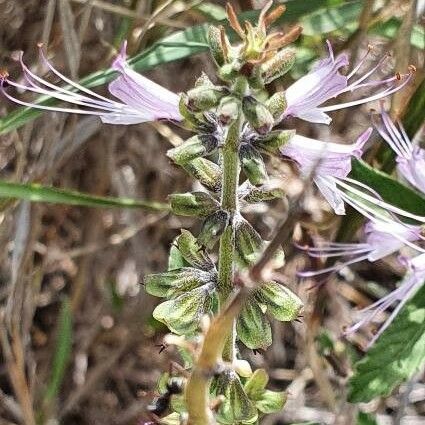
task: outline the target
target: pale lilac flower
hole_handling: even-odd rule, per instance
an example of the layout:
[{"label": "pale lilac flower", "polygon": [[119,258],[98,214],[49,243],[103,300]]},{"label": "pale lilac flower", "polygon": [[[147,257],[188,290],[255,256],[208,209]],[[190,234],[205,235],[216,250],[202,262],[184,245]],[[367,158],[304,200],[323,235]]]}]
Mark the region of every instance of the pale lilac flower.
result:
[{"label": "pale lilac flower", "polygon": [[302,175],[307,176],[312,172],[314,181],[318,188],[337,214],[345,214],[345,209],[343,200],[334,189],[331,181],[324,180],[327,176],[331,176],[340,178],[344,178],[351,172],[351,161],[352,157],[361,158],[363,146],[369,138],[373,128],[369,128],[363,133],[362,133],[354,144],[346,145],[317,140],[298,135],[294,135],[280,151],[283,155],[292,159],[298,164]]},{"label": "pale lilac flower", "polygon": [[362,327],[371,323],[394,304],[398,304],[368,344],[368,348],[375,342],[384,331],[389,326],[405,304],[425,282],[425,254],[423,254],[407,260],[408,272],[401,282],[399,287],[384,297],[359,312],[361,319],[356,323],[345,331],[346,335],[352,334]]},{"label": "pale lilac flower", "polygon": [[[396,92],[406,85],[410,79],[414,70],[413,66],[409,73],[403,75],[399,74],[380,80],[364,82],[381,66],[386,56],[381,59],[378,64],[363,75],[351,81],[363,65],[370,50],[366,54],[347,76],[340,73],[340,69],[349,63],[347,55],[343,53],[335,58],[333,52],[331,44],[327,41],[329,57],[318,62],[309,73],[288,87],[285,92],[287,103],[287,107],[281,119],[291,116],[294,116],[310,122],[328,124],[332,121],[327,112],[333,111],[381,99]],[[323,107],[319,105],[346,92],[352,92],[358,89],[368,87],[380,87],[384,87],[381,91],[357,100]]]},{"label": "pale lilac flower", "polygon": [[405,224],[392,217],[392,221],[388,222],[377,219],[370,221],[366,224],[364,229],[365,237],[365,242],[353,243],[321,242],[317,247],[309,247],[299,246],[299,248],[305,250],[309,256],[316,258],[329,257],[336,257],[349,258],[341,263],[338,263],[330,267],[314,271],[307,271],[297,273],[302,277],[311,277],[330,272],[338,271],[347,266],[365,260],[372,262],[379,260],[398,251],[405,245],[409,246],[420,252],[425,253],[425,250],[413,243],[424,239],[422,235],[420,226]]},{"label": "pale lilac flower", "polygon": [[[125,62],[126,52],[126,44],[124,44],[120,53],[113,63],[112,68],[120,73],[117,79],[109,84],[109,91],[122,102],[109,99],[94,92],[71,80],[55,69],[45,56],[40,45],[40,51],[42,60],[49,70],[68,85],[63,87],[53,84],[33,73],[24,63],[21,54],[20,61],[26,83],[24,84],[11,80],[6,72],[0,76],[0,91],[10,100],[21,105],[46,110],[99,116],[104,123],[119,124],[132,124],[163,119],[179,121],[182,119],[178,110],[179,96],[132,70]],[[19,90],[28,91],[47,97],[51,97],[77,106],[76,108],[43,105],[39,102],[33,103],[24,101],[10,95],[4,88],[8,85],[13,86]]]},{"label": "pale lilac flower", "polygon": [[376,127],[382,138],[386,141],[396,154],[397,168],[398,172],[413,186],[420,190],[425,194],[425,150],[413,144],[410,140],[401,124],[397,127],[391,120],[388,114],[384,110],[381,115],[382,119],[382,124],[377,124]]}]

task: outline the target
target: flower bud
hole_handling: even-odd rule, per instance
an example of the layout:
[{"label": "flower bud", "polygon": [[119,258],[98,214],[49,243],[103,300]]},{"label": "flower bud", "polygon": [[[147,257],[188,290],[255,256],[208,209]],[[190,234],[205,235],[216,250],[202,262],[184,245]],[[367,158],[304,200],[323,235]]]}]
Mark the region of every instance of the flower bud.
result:
[{"label": "flower bud", "polygon": [[216,137],[212,135],[208,134],[203,134],[199,135],[195,135],[187,140],[182,144],[167,151],[167,156],[179,165],[184,164],[198,157],[210,154],[212,152],[216,149],[218,145],[218,141]]},{"label": "flower bud", "polygon": [[240,104],[233,96],[227,96],[222,99],[218,108],[217,113],[219,120],[223,125],[228,125],[232,121],[236,119],[238,115]]},{"label": "flower bud", "polygon": [[210,25],[208,29],[207,39],[210,51],[217,65],[221,66],[227,61],[230,48],[230,44],[226,35],[223,27],[217,27]]},{"label": "flower bud", "polygon": [[295,49],[284,49],[274,54],[271,58],[261,65],[261,73],[264,83],[267,84],[271,83],[274,80],[282,76],[291,69],[295,61]]},{"label": "flower bud", "polygon": [[237,260],[240,265],[244,267],[248,267],[255,263],[263,246],[263,242],[261,237],[255,229],[240,215],[234,218],[235,234],[235,251]]},{"label": "flower bud", "polygon": [[225,64],[219,68],[218,74],[220,78],[224,81],[233,81],[239,74],[238,68],[235,65],[235,63],[227,63]]},{"label": "flower bud", "polygon": [[205,220],[199,235],[198,239],[201,244],[211,250],[229,223],[229,215],[226,211],[220,210],[208,216]]},{"label": "flower bud", "polygon": [[214,269],[214,265],[210,258],[199,242],[189,231],[182,229],[180,235],[176,238],[175,245],[177,246],[178,250],[186,262],[190,265],[197,268],[204,270],[210,270]]},{"label": "flower bud", "polygon": [[296,132],[293,130],[278,130],[270,133],[265,137],[255,139],[252,143],[259,151],[272,155],[280,155],[280,150],[290,139]]},{"label": "flower bud", "polygon": [[221,188],[221,168],[215,163],[204,158],[197,158],[183,165],[184,169],[195,178],[208,189],[214,192],[219,192]]},{"label": "flower bud", "polygon": [[241,162],[242,167],[249,180],[252,184],[257,185],[261,184],[268,179],[267,171],[263,160],[260,152],[248,143],[242,143],[239,148],[239,155]]},{"label": "flower bud", "polygon": [[207,87],[214,88],[214,84],[213,83],[205,72],[202,72],[195,82],[194,87]]},{"label": "flower bud", "polygon": [[275,121],[279,121],[287,106],[287,103],[285,94],[282,90],[281,92],[277,92],[270,97],[266,102],[266,105],[275,120]]},{"label": "flower bud", "polygon": [[269,186],[270,185],[264,185],[260,187],[249,185],[242,194],[242,199],[246,202],[251,204],[283,198],[285,196],[285,192],[281,188]]},{"label": "flower bud", "polygon": [[230,91],[225,87],[213,86],[209,86],[202,85],[192,89],[187,92],[187,105],[188,109],[194,112],[199,112],[206,111],[217,106],[222,98]]},{"label": "flower bud", "polygon": [[262,135],[266,134],[270,131],[274,124],[274,120],[272,115],[265,105],[260,102],[252,96],[247,96],[243,98],[242,104],[243,112],[246,118],[249,122],[253,129],[258,133]]},{"label": "flower bud", "polygon": [[173,194],[169,196],[172,212],[178,215],[206,217],[211,214],[219,208],[219,204],[212,196],[205,192],[193,192],[191,193]]},{"label": "flower bud", "polygon": [[196,129],[199,128],[202,123],[196,116],[193,112],[189,110],[187,106],[188,100],[186,93],[182,93],[179,102],[179,111],[183,118],[185,123],[188,127],[192,129]]}]

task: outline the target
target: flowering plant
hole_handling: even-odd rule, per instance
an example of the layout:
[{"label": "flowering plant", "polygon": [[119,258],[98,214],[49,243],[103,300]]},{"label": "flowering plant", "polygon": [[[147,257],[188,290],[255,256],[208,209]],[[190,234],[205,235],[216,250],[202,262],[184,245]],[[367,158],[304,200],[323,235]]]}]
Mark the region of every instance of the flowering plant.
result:
[{"label": "flowering plant", "polygon": [[[2,73],[0,90],[4,97],[17,104],[52,111],[99,116],[103,123],[127,125],[151,121],[167,120],[193,133],[184,143],[169,150],[166,155],[199,183],[200,190],[169,195],[170,209],[174,214],[199,218],[203,222],[197,235],[183,228],[171,245],[167,272],[145,275],[144,286],[147,293],[163,299],[153,311],[154,318],[166,325],[171,332],[165,343],[178,346],[185,363],[176,376],[166,375],[161,385],[162,394],[149,408],[153,420],[166,424],[185,423],[196,425],[257,423],[264,415],[282,410],[287,397],[285,393],[266,389],[269,377],[264,369],[253,370],[242,358],[238,343],[254,350],[265,350],[273,343],[270,319],[285,322],[298,320],[304,304],[297,294],[278,280],[275,271],[285,265],[284,252],[295,213],[303,209],[303,195],[291,199],[270,177],[265,158],[293,163],[305,190],[312,180],[336,215],[345,215],[348,204],[368,219],[363,231],[364,241],[356,243],[314,241],[314,246],[297,245],[314,258],[348,258],[341,263],[332,263],[318,270],[299,270],[299,276],[309,278],[340,271],[347,266],[363,260],[375,262],[408,246],[410,255],[399,260],[408,270],[399,287],[361,312],[362,319],[345,330],[347,335],[370,323],[394,304],[399,303],[369,343],[374,344],[425,281],[424,212],[412,212],[390,202],[374,188],[349,176],[371,139],[373,127],[365,128],[352,143],[344,144],[310,138],[285,127],[292,117],[313,123],[331,125],[331,112],[382,99],[402,89],[413,77],[414,68],[379,79],[372,79],[386,57],[365,72],[369,52],[345,74],[350,61],[345,53],[335,55],[331,43],[327,43],[328,57],[316,63],[310,72],[282,91],[268,95],[267,86],[290,70],[296,59],[296,51],[291,45],[302,32],[298,25],[286,32],[271,32],[271,25],[286,9],[282,6],[273,9],[271,0],[262,10],[255,26],[248,22],[242,27],[231,5],[227,6],[228,23],[240,39],[231,44],[224,26],[209,26],[208,43],[216,68],[216,79],[202,73],[187,93],[176,94],[132,70],[126,62],[125,43],[112,66],[119,76],[109,84],[110,97],[102,96],[63,75],[49,61],[40,45],[42,63],[67,86],[54,84],[32,72],[20,56],[24,80],[14,80],[6,72]],[[416,196],[425,197],[425,151],[411,141],[401,125],[397,127],[384,109],[374,127],[396,154],[397,172],[417,191]],[[287,218],[271,240],[265,240],[243,214],[247,206],[277,199],[287,201]],[[57,106],[23,100],[11,92],[10,87],[40,95],[45,95],[67,104]],[[334,99],[364,88],[373,89],[373,94],[335,104]],[[172,399],[172,412],[163,418],[162,401]]]}]

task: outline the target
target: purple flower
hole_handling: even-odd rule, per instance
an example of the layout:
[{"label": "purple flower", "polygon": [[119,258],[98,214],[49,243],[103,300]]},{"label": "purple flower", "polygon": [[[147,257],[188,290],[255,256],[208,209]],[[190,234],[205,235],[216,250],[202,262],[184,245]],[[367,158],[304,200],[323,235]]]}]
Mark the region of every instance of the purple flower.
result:
[{"label": "purple flower", "polygon": [[405,304],[413,295],[425,281],[425,254],[423,254],[407,260],[408,272],[401,282],[399,287],[381,299],[359,312],[361,319],[356,323],[345,331],[346,335],[354,333],[360,328],[371,323],[394,304],[398,304],[368,344],[368,348],[373,344],[384,331],[389,326]]},{"label": "purple flower", "polygon": [[359,158],[362,154],[363,147],[369,138],[373,128],[369,128],[363,133],[362,133],[354,144],[348,145],[326,142],[297,135],[294,135],[282,149],[281,152],[284,156],[288,157],[297,162],[302,175],[307,176],[313,172],[314,181],[325,198],[333,208],[336,214],[345,214],[345,209],[343,200],[333,188],[334,184],[330,181],[326,180],[326,177],[331,176],[341,178],[345,178],[351,170],[351,157]]},{"label": "purple flower", "polygon": [[[10,100],[18,104],[35,108],[47,110],[99,116],[104,123],[119,124],[132,124],[163,119],[181,121],[181,117],[178,108],[179,96],[132,70],[125,62],[125,56],[126,44],[124,43],[120,53],[111,67],[121,75],[109,85],[109,91],[122,102],[111,100],[92,91],[71,80],[55,69],[45,56],[40,45],[40,51],[42,60],[49,70],[69,86],[63,87],[53,84],[33,73],[25,64],[20,55],[20,61],[26,82],[23,84],[9,79],[7,72],[0,76],[0,91]],[[5,89],[8,84],[20,90],[29,91],[46,97],[50,97],[78,106],[73,108],[50,106],[23,101],[9,94]]]},{"label": "purple flower", "polygon": [[381,115],[382,119],[382,124],[377,124],[376,127],[382,138],[386,141],[396,154],[397,168],[398,172],[413,186],[420,190],[425,194],[425,150],[413,144],[410,140],[401,124],[399,123],[398,128],[391,120],[388,114],[383,111]]},{"label": "purple flower", "polygon": [[343,268],[349,265],[365,260],[372,262],[376,261],[396,252],[406,245],[411,247],[420,252],[425,253],[425,250],[412,242],[423,240],[420,226],[410,225],[401,222],[394,218],[390,221],[385,221],[377,219],[370,221],[366,224],[364,229],[365,237],[365,242],[357,243],[345,243],[329,242],[321,243],[316,247],[299,247],[307,252],[309,256],[316,258],[329,257],[348,257],[348,259],[340,263],[327,268],[315,271],[298,272],[301,277],[309,277],[341,270]]},{"label": "purple flower", "polygon": [[[327,41],[329,57],[318,62],[309,73],[288,87],[285,93],[287,102],[287,108],[282,117],[294,116],[310,122],[317,123],[330,124],[331,118],[326,114],[328,112],[381,99],[399,90],[407,84],[415,68],[410,68],[408,74],[400,74],[380,80],[364,82],[377,70],[386,58],[386,55],[379,61],[377,65],[358,78],[351,82],[350,81],[364,64],[367,56],[371,49],[369,48],[367,53],[347,76],[341,74],[340,69],[349,63],[347,54],[340,54],[335,59],[331,44]],[[347,92],[352,92],[360,88],[385,86],[383,90],[367,97],[349,102],[323,107],[319,107],[326,101]]]}]

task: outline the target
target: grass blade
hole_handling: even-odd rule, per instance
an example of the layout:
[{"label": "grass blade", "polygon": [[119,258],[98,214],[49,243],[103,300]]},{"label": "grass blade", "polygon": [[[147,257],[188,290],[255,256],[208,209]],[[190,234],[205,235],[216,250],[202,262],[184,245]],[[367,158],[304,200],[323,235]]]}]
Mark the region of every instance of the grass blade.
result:
[{"label": "grass blade", "polygon": [[132,199],[128,198],[119,198],[95,196],[71,190],[60,189],[41,185],[33,183],[17,183],[0,181],[0,198],[7,198],[27,200],[35,202],[57,203],[61,204],[100,208],[123,208],[144,209],[156,211],[167,211],[169,208],[168,204],[158,202]]},{"label": "grass blade", "polygon": [[48,402],[58,395],[66,370],[69,361],[71,357],[72,345],[72,314],[68,299],[65,299],[62,304],[59,316],[57,334],[56,349],[53,360],[51,376],[47,388],[45,395],[45,400]]}]

